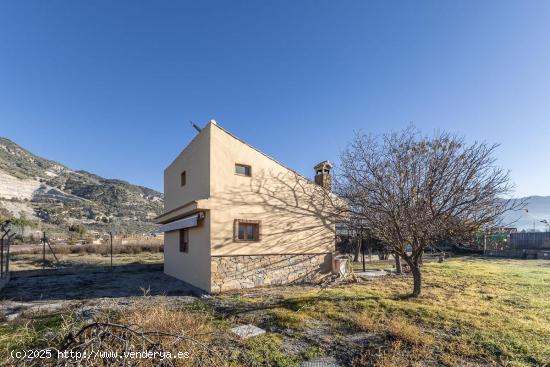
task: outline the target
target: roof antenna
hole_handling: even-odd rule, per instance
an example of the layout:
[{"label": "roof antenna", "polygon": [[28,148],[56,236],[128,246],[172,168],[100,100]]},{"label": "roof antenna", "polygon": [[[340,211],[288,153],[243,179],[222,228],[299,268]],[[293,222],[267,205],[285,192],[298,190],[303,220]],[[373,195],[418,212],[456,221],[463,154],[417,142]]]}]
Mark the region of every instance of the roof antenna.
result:
[{"label": "roof antenna", "polygon": [[200,133],[202,129],[196,125],[196,124],[191,121],[190,122],[190,123],[192,126],[194,128]]}]

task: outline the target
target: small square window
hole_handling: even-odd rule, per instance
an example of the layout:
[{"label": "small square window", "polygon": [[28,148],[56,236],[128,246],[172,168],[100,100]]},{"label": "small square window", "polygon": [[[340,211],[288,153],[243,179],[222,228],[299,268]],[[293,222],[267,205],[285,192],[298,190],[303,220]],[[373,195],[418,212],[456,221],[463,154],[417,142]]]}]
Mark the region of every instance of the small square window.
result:
[{"label": "small square window", "polygon": [[249,176],[250,178],[251,174],[251,166],[242,164],[235,164],[235,173],[240,175]]},{"label": "small square window", "polygon": [[183,171],[181,174],[180,180],[180,184],[182,187],[186,185],[186,171]]},{"label": "small square window", "polygon": [[179,232],[179,251],[184,253],[188,253],[189,247],[189,233],[187,229],[180,229]]},{"label": "small square window", "polygon": [[260,231],[261,225],[260,227],[261,222],[252,220],[235,220],[235,241],[246,241],[251,242],[256,241],[260,241]]}]

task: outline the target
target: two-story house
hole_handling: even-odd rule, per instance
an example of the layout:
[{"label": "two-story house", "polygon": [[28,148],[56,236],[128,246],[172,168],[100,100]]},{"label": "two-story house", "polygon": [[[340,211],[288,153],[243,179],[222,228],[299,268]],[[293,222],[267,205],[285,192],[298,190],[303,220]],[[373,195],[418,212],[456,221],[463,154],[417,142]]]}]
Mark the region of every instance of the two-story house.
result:
[{"label": "two-story house", "polygon": [[165,212],[156,219],[165,235],[164,258],[164,272],[208,292],[218,292],[227,290],[314,280],[331,271],[331,255],[335,249],[334,196],[330,191],[330,163],[326,161],[316,166],[315,183],[286,167],[223,129],[213,119],[196,136],[164,172]]}]

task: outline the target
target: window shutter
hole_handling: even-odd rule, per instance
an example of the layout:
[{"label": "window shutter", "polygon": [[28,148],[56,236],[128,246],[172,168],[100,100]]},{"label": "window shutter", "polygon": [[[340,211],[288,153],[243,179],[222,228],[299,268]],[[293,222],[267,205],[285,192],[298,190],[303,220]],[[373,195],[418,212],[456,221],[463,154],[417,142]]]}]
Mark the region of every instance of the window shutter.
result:
[{"label": "window shutter", "polygon": [[182,229],[181,228],[179,232],[180,238],[180,252],[185,252],[185,231]]},{"label": "window shutter", "polygon": [[[252,242],[261,240],[261,222],[262,221],[258,220],[234,219],[233,240],[236,242]],[[244,238],[240,239],[239,236],[239,230],[241,226],[244,231]],[[250,238],[251,235],[254,238]],[[248,231],[252,230],[252,232]]]},{"label": "window shutter", "polygon": [[189,248],[189,235],[188,230],[184,229],[180,229],[179,232],[179,251],[185,253],[187,253]]},{"label": "window shutter", "polygon": [[260,223],[258,223],[252,226],[254,226],[254,240],[259,241],[260,239]]}]

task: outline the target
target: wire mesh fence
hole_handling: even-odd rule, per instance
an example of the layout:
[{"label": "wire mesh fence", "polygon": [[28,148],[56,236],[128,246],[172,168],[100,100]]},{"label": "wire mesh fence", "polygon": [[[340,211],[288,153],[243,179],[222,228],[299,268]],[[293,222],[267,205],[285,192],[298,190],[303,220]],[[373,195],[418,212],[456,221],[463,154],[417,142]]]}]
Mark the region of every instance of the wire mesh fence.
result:
[{"label": "wire mesh fence", "polygon": [[142,242],[136,241],[129,241],[121,236],[114,236],[98,243],[70,243],[65,241],[51,240],[45,232],[39,243],[21,243],[11,246],[12,269],[16,272],[30,270],[46,270],[90,267],[97,268],[110,268],[127,265],[162,263],[163,255],[163,243],[159,241],[148,241],[144,238]]},{"label": "wire mesh fence", "polygon": [[9,240],[5,239],[0,239],[0,279],[3,280],[9,278],[9,260],[10,256],[9,251]]}]

